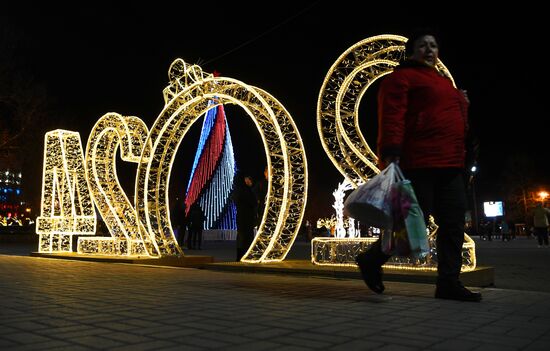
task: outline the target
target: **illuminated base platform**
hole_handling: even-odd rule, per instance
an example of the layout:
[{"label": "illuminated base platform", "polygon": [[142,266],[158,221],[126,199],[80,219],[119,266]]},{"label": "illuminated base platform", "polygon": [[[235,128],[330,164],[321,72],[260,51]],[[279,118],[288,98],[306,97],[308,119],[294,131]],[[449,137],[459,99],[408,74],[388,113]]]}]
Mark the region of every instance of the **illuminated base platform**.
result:
[{"label": "illuminated base platform", "polygon": [[[319,276],[336,278],[355,279],[362,279],[358,267],[354,266],[332,266],[314,265],[311,261],[305,260],[285,260],[285,261],[274,263],[265,263],[259,264],[236,262],[224,262],[207,264],[202,268],[211,270],[222,271],[259,273],[270,273],[291,274],[311,276]],[[384,268],[384,281],[390,281],[416,283],[435,284],[437,272],[433,271],[405,270],[393,269]],[[494,267],[478,267],[471,271],[461,273],[460,278],[465,286],[482,287],[494,286]]]},{"label": "illuminated base platform", "polygon": [[61,259],[77,260],[101,262],[152,265],[163,266],[186,267],[197,268],[214,262],[214,257],[212,256],[187,255],[182,257],[171,257],[153,258],[145,256],[141,257],[117,257],[97,255],[85,255],[73,253],[45,253],[33,252],[29,255],[37,257]]}]

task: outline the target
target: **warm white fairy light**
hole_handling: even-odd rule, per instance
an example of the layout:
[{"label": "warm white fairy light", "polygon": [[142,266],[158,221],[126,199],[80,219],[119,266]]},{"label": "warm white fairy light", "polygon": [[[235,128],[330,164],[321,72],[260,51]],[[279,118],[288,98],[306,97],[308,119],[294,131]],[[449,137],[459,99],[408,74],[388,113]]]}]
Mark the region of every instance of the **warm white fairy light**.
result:
[{"label": "warm white fairy light", "polygon": [[151,143],[146,145],[143,155],[150,158],[148,162],[139,163],[136,184],[136,208],[139,220],[152,239],[155,249],[161,256],[178,254],[178,247],[168,219],[168,187],[171,169],[176,150],[193,123],[210,108],[217,106],[207,104],[211,100],[216,100],[218,105],[236,104],[243,108],[255,123],[262,139],[269,167],[269,185],[266,208],[260,227],[253,243],[243,258],[243,262],[265,262],[280,261],[285,258],[297,235],[303,216],[307,195],[307,163],[302,141],[297,129],[290,115],[278,101],[265,91],[230,78],[218,77],[205,73],[198,65],[189,65],[177,58],[172,64],[169,71],[170,85],[164,89],[165,106],[151,129],[149,136]]},{"label": "warm white fairy light", "polygon": [[378,239],[376,238],[348,238],[316,237],[312,239],[311,248],[311,262],[317,265],[334,266],[356,266],[355,262],[355,258],[360,252],[364,251]]},{"label": "warm white fairy light", "polygon": [[[331,67],[325,78],[319,94],[317,109],[317,126],[323,148],[335,166],[349,183],[356,187],[378,173],[376,154],[372,151],[360,130],[358,113],[361,99],[371,85],[378,79],[392,72],[402,59],[407,38],[395,35],[380,35],[367,38],[355,44],[344,52]],[[338,239],[317,238],[312,243],[312,261],[317,264],[340,265],[355,265],[353,259],[359,251],[369,244],[370,240],[356,239],[357,247],[342,249],[341,247],[352,247],[353,240],[342,241]],[[462,268],[467,270],[475,268],[475,247],[472,240],[465,234],[463,261],[468,261]],[[421,269],[432,270],[431,266],[399,259],[398,267],[402,269]],[[435,67],[454,82],[450,72],[439,59]]]},{"label": "warm white fairy light", "polygon": [[[168,203],[168,187],[172,165],[179,145],[192,124],[209,109],[221,104],[236,104],[244,109],[256,125],[264,145],[269,171],[269,183],[265,212],[255,240],[241,261],[248,262],[270,262],[284,260],[294,241],[302,222],[307,196],[307,162],[301,137],[290,115],[276,99],[265,91],[230,78],[218,77],[204,73],[199,66],[186,64],[182,59],[176,59],[169,69],[170,85],[164,89],[165,106],[149,133],[142,121],[134,117],[123,117],[114,113],[105,115],[95,126],[88,144],[85,172],[79,133],[58,130],[46,133],[42,209],[42,214],[38,219],[37,232],[40,236],[39,252],[72,251],[72,235],[95,234],[95,217],[86,175],[89,181],[94,200],[109,228],[111,238],[79,239],[79,253],[92,253],[108,255],[134,255],[169,256],[182,254],[170,225]],[[131,206],[117,179],[116,173],[115,154],[120,144],[123,159],[139,163],[135,187],[135,208]],[[217,101],[213,106],[207,103],[212,100]]]},{"label": "warm white fairy light", "polygon": [[320,218],[318,219],[316,224],[317,228],[323,228],[329,229],[336,226],[336,219],[334,216],[334,215],[329,218]]},{"label": "warm white fairy light", "polygon": [[[356,267],[355,258],[359,253],[368,249],[378,238],[374,237],[360,238],[335,238],[317,237],[312,240],[311,250],[311,259],[314,264],[326,266],[345,266]],[[388,262],[382,267],[391,269],[408,270],[437,271],[437,257],[435,249],[435,237],[432,233],[429,238],[431,248],[428,257],[421,259],[414,259],[407,257],[392,256]],[[472,271],[476,268],[475,249],[475,242],[465,234],[465,242],[462,249],[462,272]]]},{"label": "warm white fairy light", "polygon": [[41,215],[37,218],[36,231],[39,236],[38,251],[42,253],[72,252],[72,235],[94,235],[96,228],[96,218],[85,175],[84,159],[80,137],[79,133],[65,130],[55,130],[46,133],[45,137],[42,186]]},{"label": "warm white fairy light", "polygon": [[79,238],[77,249],[79,254],[124,255],[149,255],[144,245],[152,246],[148,237],[142,238],[134,208],[128,199],[118,180],[116,169],[116,154],[120,145],[120,153],[122,160],[130,162],[140,162],[142,150],[147,139],[148,131],[147,127],[143,121],[137,117],[124,117],[116,113],[107,113],[98,120],[91,132],[86,149],[86,175],[93,199],[111,235],[110,237]]},{"label": "warm white fairy light", "polygon": [[348,217],[347,227],[347,231],[348,237],[352,238],[356,238],[360,237],[361,232],[359,227],[356,228],[355,221],[355,219],[350,217]]},{"label": "warm white fairy light", "polygon": [[352,237],[356,237],[356,231],[354,227],[354,220],[352,219],[347,222],[349,223],[344,223],[344,202],[345,192],[354,189],[353,184],[346,179],[341,183],[339,183],[338,187],[333,193],[335,200],[333,207],[336,213],[336,238]]}]

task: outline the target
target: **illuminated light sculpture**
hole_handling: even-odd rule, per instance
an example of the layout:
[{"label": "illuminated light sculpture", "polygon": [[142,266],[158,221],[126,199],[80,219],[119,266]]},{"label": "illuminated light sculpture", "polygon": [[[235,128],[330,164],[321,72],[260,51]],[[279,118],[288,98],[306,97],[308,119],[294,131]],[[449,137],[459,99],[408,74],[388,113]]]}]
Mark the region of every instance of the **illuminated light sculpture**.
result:
[{"label": "illuminated light sculpture", "polygon": [[[270,172],[266,207],[256,237],[242,260],[246,262],[274,262],[283,260],[292,246],[303,218],[307,195],[307,161],[301,137],[290,115],[278,101],[267,92],[234,79],[205,74],[199,66],[186,64],[182,59],[176,59],[169,68],[170,85],[164,89],[165,106],[148,134],[145,126],[138,118],[107,114],[96,124],[87,149],[86,171],[79,133],[57,130],[46,133],[45,144],[41,213],[37,220],[37,233],[40,237],[39,252],[72,252],[72,235],[94,235],[96,228],[96,219],[91,196],[110,225],[111,238],[81,239],[79,249],[83,253],[102,253],[106,255],[137,254],[143,250],[144,254],[157,257],[183,255],[174,236],[169,218],[168,199],[168,186],[172,164],[178,147],[191,126],[199,117],[210,109],[222,104],[235,104],[243,108],[256,124],[264,146]],[[116,175],[114,156],[119,143],[123,157],[135,162],[141,149],[136,177],[134,206],[137,223],[133,217],[133,210],[119,184]],[[90,180],[91,192],[85,176]]]},{"label": "illuminated light sculpture", "polygon": [[[311,252],[312,262],[317,265],[330,266],[356,266],[354,259],[359,253],[368,249],[368,247],[379,239],[375,237],[349,238],[329,238],[317,237],[312,240]],[[437,271],[437,256],[435,252],[435,246],[437,227],[430,216],[431,221],[429,225],[430,233],[428,238],[430,245],[430,252],[425,258],[419,259],[415,259],[408,257],[392,256],[383,267],[391,269],[433,271]],[[461,272],[467,272],[476,269],[475,243],[469,236],[465,234],[462,250],[462,263]]]},{"label": "illuminated light sculpture", "polygon": [[351,238],[360,236],[360,231],[355,229],[355,220],[352,218],[348,218],[348,222],[349,223],[345,224],[344,217],[344,202],[345,192],[353,189],[353,185],[345,178],[344,181],[338,185],[338,187],[333,193],[335,200],[333,207],[336,213],[336,238],[342,238],[349,237]]},{"label": "illuminated light sculpture", "polygon": [[[187,189],[185,201],[187,214],[193,204],[198,202],[205,214],[204,229],[236,230],[236,210],[235,205],[230,198],[235,172],[235,161],[230,133],[223,105],[218,105],[208,110],[205,115],[200,138]],[[214,100],[208,103],[214,105]]]},{"label": "illuminated light sculpture", "polygon": [[[254,241],[241,261],[246,262],[270,262],[284,260],[296,237],[304,212],[307,195],[307,165],[305,153],[300,135],[290,115],[278,101],[267,92],[234,79],[207,74],[197,65],[189,65],[180,59],[176,59],[169,69],[170,85],[164,89],[165,107],[150,130],[148,140],[152,141],[146,144],[142,157],[150,157],[148,162],[139,162],[136,183],[136,211],[145,231],[149,234],[156,252],[162,256],[176,255],[180,252],[169,220],[168,197],[168,187],[172,163],[179,145],[193,123],[209,109],[219,104],[236,104],[244,109],[256,125],[262,139],[270,171],[266,210]],[[216,105],[208,104],[211,100],[215,101]]]},{"label": "illuminated light sculpture", "polygon": [[81,254],[86,254],[148,256],[150,251],[154,253],[152,249],[146,251],[145,246],[153,247],[148,235],[144,238],[139,228],[136,213],[119,182],[116,171],[116,153],[120,146],[121,157],[124,161],[133,162],[140,162],[143,148],[147,139],[148,129],[144,122],[137,117],[124,117],[116,113],[107,113],[99,119],[93,128],[89,137],[86,150],[86,175],[93,199],[112,237],[94,237],[90,238],[82,237],[78,239],[77,251]]},{"label": "illuminated light sculpture", "polygon": [[42,188],[41,215],[37,218],[36,231],[39,236],[38,250],[42,253],[72,252],[72,235],[94,235],[96,228],[96,218],[86,179],[82,147],[79,133],[59,129],[46,133],[45,138]]},{"label": "illuminated light sculpture", "polygon": [[[360,184],[367,181],[381,171],[376,167],[377,157],[366,141],[359,127],[359,108],[361,99],[373,82],[391,72],[399,63],[403,57],[407,38],[395,35],[380,35],[367,38],[355,44],[344,52],[331,67],[325,78],[319,94],[317,109],[317,125],[322,145],[329,158],[344,177],[355,188]],[[368,238],[363,239],[313,238],[312,243],[312,262],[316,264],[335,265],[355,265],[354,260],[355,256],[375,240]],[[387,265],[397,268],[432,270],[436,258],[434,249],[427,259],[427,264],[391,260]],[[465,233],[465,243],[462,249],[469,252],[463,255],[463,269],[475,269],[475,244]],[[454,83],[452,76],[443,63],[439,59],[435,67]],[[429,236],[434,236],[435,232],[431,231]]]}]

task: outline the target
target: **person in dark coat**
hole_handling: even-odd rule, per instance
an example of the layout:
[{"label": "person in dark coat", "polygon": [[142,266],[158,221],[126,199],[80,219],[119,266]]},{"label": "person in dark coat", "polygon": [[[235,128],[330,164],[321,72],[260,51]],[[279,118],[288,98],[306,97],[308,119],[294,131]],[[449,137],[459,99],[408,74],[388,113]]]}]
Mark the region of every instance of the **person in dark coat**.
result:
[{"label": "person in dark coat", "polygon": [[[405,50],[406,59],[382,80],[378,94],[378,152],[381,170],[392,162],[398,163],[407,179],[412,183],[420,206],[425,216],[433,215],[439,227],[437,234],[438,275],[435,292],[436,298],[478,302],[482,294],[468,290],[459,280],[462,263],[462,249],[464,237],[466,195],[464,178],[466,139],[468,127],[468,116],[467,112],[469,101],[465,91],[457,89],[449,78],[441,74],[436,68],[440,46],[432,30],[414,32],[407,42]],[[358,255],[356,260],[367,286],[376,293],[383,293],[382,266],[390,256],[381,251],[380,239],[365,252]]]},{"label": "person in dark coat", "polygon": [[184,245],[184,239],[186,232],[187,225],[186,216],[186,209],[185,200],[177,198],[174,206],[171,212],[171,222],[175,230],[176,228],[178,245],[182,248]]},{"label": "person in dark coat", "polygon": [[269,176],[268,167],[266,166],[264,170],[264,176],[259,181],[254,184],[253,190],[255,194],[257,201],[257,221],[256,225],[258,226],[260,225],[267,201],[267,195],[269,183]]},{"label": "person in dark coat", "polygon": [[254,228],[257,223],[257,199],[253,189],[253,178],[247,175],[242,177],[238,175],[233,194],[233,200],[235,204],[237,213],[236,215],[237,229],[237,256],[237,261],[240,261],[251,245],[254,238]]},{"label": "person in dark coat", "polygon": [[205,217],[204,213],[199,203],[195,202],[191,207],[188,216],[188,226],[189,234],[188,241],[189,249],[196,249],[201,250],[202,239],[202,235]]}]

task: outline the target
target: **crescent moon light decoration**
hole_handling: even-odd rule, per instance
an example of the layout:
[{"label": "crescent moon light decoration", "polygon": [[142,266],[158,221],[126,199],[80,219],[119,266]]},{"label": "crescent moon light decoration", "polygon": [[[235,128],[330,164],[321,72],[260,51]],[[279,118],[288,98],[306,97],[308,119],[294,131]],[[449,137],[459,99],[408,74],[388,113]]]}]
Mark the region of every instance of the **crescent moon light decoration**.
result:
[{"label": "crescent moon light decoration", "polygon": [[[376,80],[393,71],[403,57],[406,37],[395,35],[378,35],[360,41],[345,51],[336,61],[327,73],[320,91],[317,108],[317,127],[323,148],[335,166],[349,183],[355,188],[361,183],[367,181],[379,172],[377,165],[377,157],[369,146],[360,130],[358,112],[361,99],[367,90]],[[315,238],[312,242],[312,260],[315,264],[332,265],[355,265],[354,259],[357,254],[376,240],[372,238]],[[436,266],[434,254],[430,254],[427,259],[421,262],[413,262],[408,259],[394,257],[386,266],[396,268],[435,270]],[[466,239],[463,248],[463,270],[473,270],[475,266],[475,243],[465,234]],[[454,82],[450,72],[439,59],[435,67]],[[435,229],[430,235],[435,235]]]}]

